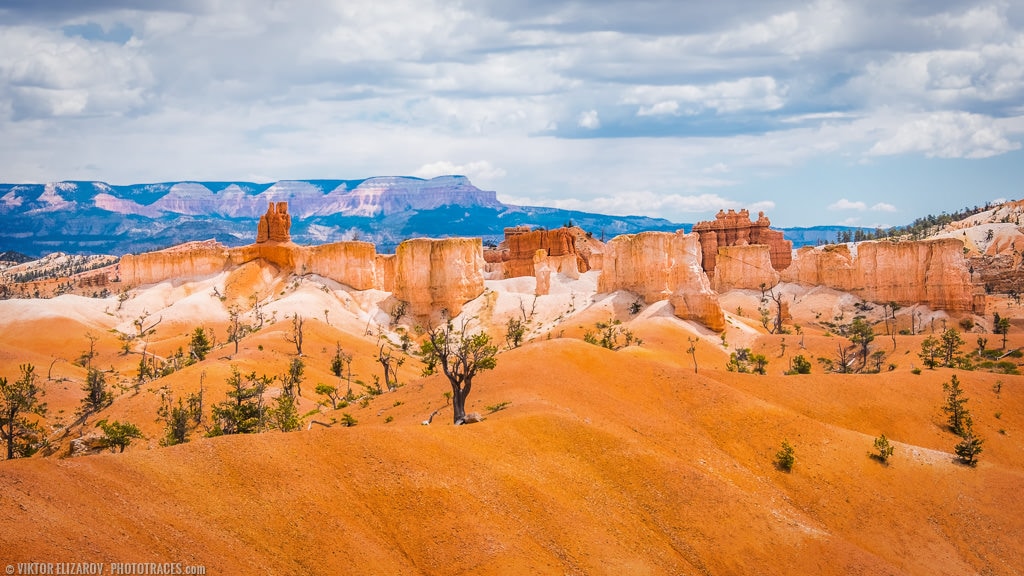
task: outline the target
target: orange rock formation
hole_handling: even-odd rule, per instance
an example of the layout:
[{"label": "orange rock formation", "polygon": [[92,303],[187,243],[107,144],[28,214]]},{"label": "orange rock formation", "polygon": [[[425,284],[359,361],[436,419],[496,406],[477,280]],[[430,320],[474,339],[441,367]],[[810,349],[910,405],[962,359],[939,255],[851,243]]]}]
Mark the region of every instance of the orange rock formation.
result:
[{"label": "orange rock formation", "polygon": [[288,207],[287,202],[278,202],[276,203],[270,202],[266,213],[260,217],[256,241],[258,243],[263,243],[268,241],[277,242],[290,242],[290,237],[291,217],[288,212]]},{"label": "orange rock formation", "polygon": [[756,290],[763,284],[768,287],[773,286],[779,282],[780,276],[772,264],[770,246],[761,244],[750,245],[722,246],[718,248],[717,264],[713,272],[713,285],[716,291],[721,292],[736,289],[747,289]]},{"label": "orange rock formation", "polygon": [[398,299],[410,302],[410,314],[420,319],[437,319],[443,309],[453,316],[457,315],[464,303],[483,293],[483,259],[480,239],[457,238],[437,240],[419,239],[402,242],[395,255],[378,255],[372,243],[354,241],[334,243],[310,247],[299,246],[287,240],[290,221],[285,202],[272,207],[260,220],[258,238],[270,239],[237,248],[228,248],[214,241],[194,242],[161,251],[122,257],[117,271],[123,283],[129,286],[152,284],[170,280],[179,281],[212,275],[237,268],[249,262],[263,260],[285,273],[316,274],[359,290],[374,289],[393,292]]},{"label": "orange rock formation", "polygon": [[731,209],[727,212],[720,210],[714,221],[704,221],[696,224],[691,231],[699,233],[703,256],[703,269],[710,274],[715,270],[717,264],[718,248],[728,246],[765,245],[769,247],[771,265],[776,270],[783,270],[791,264],[792,243],[784,239],[782,231],[770,230],[770,220],[761,211],[756,222],[750,220],[748,210],[744,209],[737,213]]},{"label": "orange rock formation", "polygon": [[781,273],[781,281],[812,285],[819,285],[852,293],[863,299],[878,302],[893,301],[902,305],[925,304],[934,309],[953,311],[970,311],[975,307],[975,301],[968,263],[963,254],[963,244],[958,239],[940,239],[936,240],[897,242],[865,242],[856,244],[853,252],[847,244],[800,248],[792,265]]},{"label": "orange rock formation", "polygon": [[720,331],[725,328],[724,316],[701,264],[702,255],[697,234],[659,232],[646,232],[615,237],[605,245],[603,271],[598,286],[599,293],[626,290],[639,294],[647,303],[668,299],[675,308],[676,316],[688,320],[697,320],[712,330]]},{"label": "orange rock formation", "polygon": [[573,228],[560,228],[552,230],[531,230],[525,226],[505,228],[505,239],[498,250],[490,250],[485,258],[488,263],[503,263],[504,278],[509,278],[535,275],[534,268],[534,258],[537,250],[545,250],[548,257],[557,259],[557,263],[553,267],[559,272],[577,274],[590,269],[586,256],[577,250],[577,237]]},{"label": "orange rock formation", "polygon": [[420,320],[438,321],[442,313],[446,313],[447,317],[454,317],[460,313],[463,304],[477,297],[484,292],[482,243],[480,238],[463,238],[433,239],[422,238],[404,241],[397,247],[394,262],[394,297],[409,303],[408,313]]}]

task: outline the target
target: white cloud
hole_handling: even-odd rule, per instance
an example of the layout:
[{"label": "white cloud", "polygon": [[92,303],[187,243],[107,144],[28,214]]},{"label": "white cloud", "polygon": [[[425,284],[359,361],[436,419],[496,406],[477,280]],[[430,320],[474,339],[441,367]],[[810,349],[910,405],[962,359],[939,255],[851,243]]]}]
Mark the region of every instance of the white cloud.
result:
[{"label": "white cloud", "polygon": [[915,118],[900,125],[893,134],[887,136],[875,143],[867,153],[874,156],[894,155],[917,152],[921,152],[930,157],[951,158],[984,158],[1019,149],[1022,144],[1010,140],[1001,124],[997,119],[982,115],[956,111],[946,111]]},{"label": "white cloud", "polygon": [[867,207],[865,203],[861,201],[850,201],[845,198],[843,198],[828,206],[828,210],[852,210],[863,211],[867,209]]},{"label": "white cloud", "polygon": [[838,222],[839,225],[848,226],[859,226],[860,217],[850,217],[845,219]]},{"label": "white cloud", "polygon": [[695,114],[707,109],[713,110],[719,113],[732,113],[749,110],[766,111],[779,109],[784,105],[787,88],[781,85],[771,76],[747,77],[736,80],[703,85],[642,85],[631,88],[621,102],[628,104],[640,104],[637,115],[641,116],[660,114]]},{"label": "white cloud", "polygon": [[582,128],[592,130],[600,128],[601,124],[599,116],[596,110],[591,109],[583,112],[579,115],[577,125]]},{"label": "white cloud", "polygon": [[428,179],[445,175],[464,175],[473,180],[481,181],[499,179],[506,175],[506,171],[493,165],[488,161],[482,160],[459,165],[449,161],[440,161],[422,165],[413,172],[413,176]]},{"label": "white cloud", "polygon": [[896,212],[897,208],[893,205],[885,202],[878,202],[871,207],[871,211],[890,212]]}]

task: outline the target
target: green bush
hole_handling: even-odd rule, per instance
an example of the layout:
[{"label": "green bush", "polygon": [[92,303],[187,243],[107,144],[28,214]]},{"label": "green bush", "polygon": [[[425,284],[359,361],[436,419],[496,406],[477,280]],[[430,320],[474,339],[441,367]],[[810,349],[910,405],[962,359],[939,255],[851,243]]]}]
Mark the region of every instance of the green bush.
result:
[{"label": "green bush", "polygon": [[783,440],[781,449],[776,453],[774,462],[778,469],[786,472],[790,472],[795,462],[795,452],[793,447],[789,444],[787,440]]}]

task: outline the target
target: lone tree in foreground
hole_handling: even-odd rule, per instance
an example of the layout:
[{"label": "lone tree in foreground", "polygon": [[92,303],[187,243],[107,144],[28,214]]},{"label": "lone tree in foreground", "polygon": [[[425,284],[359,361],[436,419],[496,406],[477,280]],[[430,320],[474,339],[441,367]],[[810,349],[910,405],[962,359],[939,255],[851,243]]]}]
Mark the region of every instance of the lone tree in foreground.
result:
[{"label": "lone tree in foreground", "polygon": [[466,423],[465,402],[471,391],[473,379],[479,371],[492,369],[496,367],[498,347],[492,344],[490,336],[483,332],[467,333],[467,321],[463,321],[460,328],[456,328],[450,318],[443,326],[432,328],[428,331],[428,339],[421,345],[421,351],[425,365],[424,375],[433,374],[439,365],[452,386],[453,421],[456,426]]},{"label": "lone tree in foreground", "polygon": [[35,440],[42,436],[42,426],[26,417],[30,415],[44,416],[47,410],[46,405],[41,402],[41,397],[45,392],[36,382],[34,367],[30,364],[20,365],[21,376],[17,381],[9,384],[7,378],[0,378],[0,436],[6,444],[8,460],[20,456],[30,456],[36,451],[38,444]]}]

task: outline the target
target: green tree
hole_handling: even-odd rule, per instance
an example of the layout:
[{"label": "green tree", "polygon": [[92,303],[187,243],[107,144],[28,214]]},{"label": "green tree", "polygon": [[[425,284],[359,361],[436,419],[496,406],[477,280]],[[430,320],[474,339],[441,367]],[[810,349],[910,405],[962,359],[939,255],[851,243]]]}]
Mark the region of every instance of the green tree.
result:
[{"label": "green tree", "polygon": [[514,316],[509,318],[506,324],[506,332],[505,336],[507,345],[509,349],[516,348],[521,345],[526,332],[526,325],[524,321]]},{"label": "green tree", "polygon": [[297,398],[292,394],[283,391],[276,399],[276,406],[270,410],[269,418],[272,427],[283,432],[289,432],[299,430],[302,424],[298,411]]},{"label": "green tree", "polygon": [[165,423],[165,433],[164,438],[159,442],[163,446],[171,446],[188,442],[190,429],[190,417],[189,412],[181,398],[179,398],[176,406],[172,404],[169,395],[164,404],[158,411],[158,415]]},{"label": "green tree", "polygon": [[942,333],[940,346],[945,367],[953,367],[961,360],[960,353],[960,348],[966,343],[955,328],[951,328]]},{"label": "green tree", "polygon": [[872,326],[861,317],[857,316],[853,321],[849,328],[848,337],[852,343],[860,347],[862,360],[862,370],[866,368],[868,357],[869,345],[874,340],[875,336]]},{"label": "green tree", "polygon": [[473,380],[479,372],[496,368],[498,348],[491,343],[490,336],[483,332],[468,333],[466,320],[458,329],[449,318],[442,327],[434,327],[428,330],[427,339],[422,345],[421,352],[425,365],[424,374],[432,374],[438,365],[449,381],[452,389],[453,421],[455,425],[464,424],[466,419],[465,402],[472,389]]},{"label": "green tree", "polygon": [[301,358],[293,358],[289,365],[288,372],[282,378],[282,382],[283,390],[288,394],[294,396],[301,396],[301,383],[303,379],[304,369],[304,363]]},{"label": "green tree", "polygon": [[943,383],[943,389],[946,393],[946,401],[942,409],[948,416],[948,423],[951,430],[958,435],[963,436],[968,429],[967,422],[970,417],[969,412],[966,406],[968,399],[964,396],[964,392],[956,375],[953,374],[949,383]]},{"label": "green tree", "polygon": [[[320,383],[318,383],[315,388],[315,393],[326,397],[327,401],[329,401],[332,409],[337,409],[343,400],[343,397],[336,386]],[[325,403],[323,400],[321,404]]]},{"label": "green tree", "polygon": [[85,415],[97,412],[109,406],[113,401],[113,395],[107,388],[105,377],[103,373],[94,368],[88,368],[86,382],[82,389],[87,394],[82,399],[78,414]]},{"label": "green tree", "polygon": [[48,406],[40,401],[45,392],[37,382],[34,366],[30,364],[20,365],[21,376],[17,381],[9,384],[7,378],[0,378],[0,436],[6,444],[8,460],[17,457],[30,456],[36,452],[42,441],[43,428],[29,416],[46,416]]},{"label": "green tree", "polygon": [[927,336],[922,342],[921,351],[918,355],[922,361],[929,369],[933,369],[939,364],[939,360],[942,356],[941,342],[933,336]]},{"label": "green tree", "polygon": [[212,407],[213,427],[209,433],[210,436],[233,434],[253,433],[261,431],[265,425],[266,417],[263,399],[263,394],[275,378],[265,376],[257,377],[255,372],[250,373],[244,380],[234,365],[227,383],[229,387],[226,400]]},{"label": "green tree", "polygon": [[769,362],[767,358],[762,354],[752,354],[750,357],[751,361],[753,364],[753,372],[762,375],[766,375],[766,367]]},{"label": "green tree", "polygon": [[793,358],[792,365],[791,374],[811,374],[812,363],[802,355],[798,355]]},{"label": "green tree", "polygon": [[955,445],[954,451],[961,462],[970,466],[975,466],[977,457],[982,451],[982,445],[984,440],[975,435],[969,418],[961,441]]},{"label": "green tree", "polygon": [[1002,335],[1002,349],[1005,350],[1007,337],[1010,327],[1010,319],[1007,317],[1000,317],[999,313],[994,313],[993,333]]},{"label": "green tree", "polygon": [[126,447],[130,445],[133,439],[140,439],[144,437],[138,427],[130,423],[122,423],[118,421],[109,422],[106,420],[102,420],[96,424],[102,429],[104,435],[101,439],[101,447],[113,449],[117,448],[120,453],[123,453]]},{"label": "green tree", "polygon": [[196,327],[192,334],[189,345],[189,352],[191,357],[196,362],[204,360],[212,348],[212,344],[207,335],[206,330],[202,327]]}]

